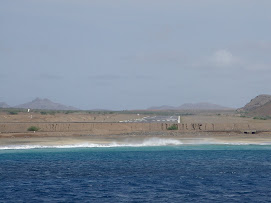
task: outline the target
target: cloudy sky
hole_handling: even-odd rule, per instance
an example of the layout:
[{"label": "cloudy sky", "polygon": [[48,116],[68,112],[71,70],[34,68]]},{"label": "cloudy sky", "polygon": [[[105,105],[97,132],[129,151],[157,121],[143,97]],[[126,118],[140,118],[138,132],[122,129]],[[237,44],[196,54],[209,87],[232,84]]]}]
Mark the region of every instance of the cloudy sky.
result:
[{"label": "cloudy sky", "polygon": [[178,106],[184,103],[209,102],[231,107],[240,107],[259,94],[271,94],[271,0],[265,0],[113,0],[1,0],[0,5],[0,100],[12,105],[24,103],[39,97],[84,109],[104,108],[117,110],[145,108],[155,105],[171,105]]}]

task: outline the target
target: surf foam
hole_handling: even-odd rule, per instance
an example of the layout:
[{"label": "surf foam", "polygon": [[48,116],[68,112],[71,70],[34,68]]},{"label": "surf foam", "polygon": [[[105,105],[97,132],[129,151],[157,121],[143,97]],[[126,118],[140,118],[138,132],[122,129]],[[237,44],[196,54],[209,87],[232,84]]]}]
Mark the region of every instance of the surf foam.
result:
[{"label": "surf foam", "polygon": [[34,149],[55,148],[94,148],[115,147],[138,147],[159,146],[171,146],[184,144],[180,141],[175,139],[157,138],[149,138],[147,139],[141,140],[137,140],[127,139],[122,142],[112,142],[107,144],[91,143],[72,144],[70,145],[16,145],[0,146],[0,150],[8,150],[15,149],[13,150]]},{"label": "surf foam", "polygon": [[17,150],[32,149],[61,148],[97,148],[101,148],[124,147],[140,147],[165,146],[169,146],[192,145],[271,145],[271,142],[252,143],[240,142],[228,142],[220,141],[212,139],[192,140],[187,141],[187,139],[183,144],[183,142],[177,139],[163,138],[158,138],[154,137],[152,138],[142,139],[128,138],[120,142],[102,143],[89,143],[91,142],[73,144],[53,145],[12,145],[0,146],[0,150]]}]

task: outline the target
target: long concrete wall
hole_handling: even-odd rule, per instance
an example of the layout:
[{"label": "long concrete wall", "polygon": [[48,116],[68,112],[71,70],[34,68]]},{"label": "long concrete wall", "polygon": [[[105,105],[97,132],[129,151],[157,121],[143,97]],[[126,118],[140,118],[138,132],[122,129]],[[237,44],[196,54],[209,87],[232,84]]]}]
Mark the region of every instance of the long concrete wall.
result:
[{"label": "long concrete wall", "polygon": [[[77,132],[77,133],[81,131],[88,132],[91,134],[118,134],[136,132],[150,132],[169,131],[168,128],[173,124],[159,123],[0,123],[0,133],[21,133],[28,132],[27,129],[31,126],[35,126],[40,128],[39,132]],[[199,123],[189,123],[185,124],[174,124],[179,126],[177,131],[182,132],[202,132],[200,131],[209,132],[228,132],[232,131],[236,132],[253,131],[271,131],[271,125],[265,123],[245,124],[241,123],[225,124]]]}]

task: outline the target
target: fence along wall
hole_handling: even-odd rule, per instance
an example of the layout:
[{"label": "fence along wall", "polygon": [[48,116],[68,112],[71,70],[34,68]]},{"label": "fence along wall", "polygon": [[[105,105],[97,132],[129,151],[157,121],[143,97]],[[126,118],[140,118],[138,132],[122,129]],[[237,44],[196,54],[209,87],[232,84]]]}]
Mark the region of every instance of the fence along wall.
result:
[{"label": "fence along wall", "polygon": [[[136,132],[151,132],[168,131],[168,127],[169,127],[174,124],[159,123],[0,123],[0,133],[20,133],[27,132],[27,129],[31,126],[35,126],[40,128],[39,132],[79,132],[81,131],[88,132],[91,134],[118,134]],[[231,131],[242,132],[247,130],[266,131],[271,131],[271,125],[265,123],[245,124],[236,123],[230,124],[224,124],[202,123],[188,123],[184,124],[175,124],[173,125],[178,125],[178,130],[175,131],[184,132],[196,132],[205,131],[210,132],[214,131],[215,132],[224,131],[226,132]]]}]

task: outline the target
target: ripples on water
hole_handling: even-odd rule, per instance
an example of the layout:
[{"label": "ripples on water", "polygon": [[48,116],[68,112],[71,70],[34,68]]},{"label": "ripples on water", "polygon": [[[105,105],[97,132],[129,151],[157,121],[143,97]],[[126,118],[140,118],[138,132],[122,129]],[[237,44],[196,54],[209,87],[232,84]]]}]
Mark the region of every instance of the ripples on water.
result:
[{"label": "ripples on water", "polygon": [[75,202],[79,201],[98,202],[124,202],[128,201],[141,202],[178,202],[182,201],[189,202],[197,201],[202,202],[212,201],[223,202],[232,202],[236,201],[249,202],[256,202],[271,201],[271,151],[270,146],[220,146],[215,148],[211,146],[191,147],[180,146],[178,147],[154,147],[132,148],[56,149],[8,150],[0,150],[0,202],[16,202],[20,200],[24,202],[36,202],[40,201],[49,202]]}]

